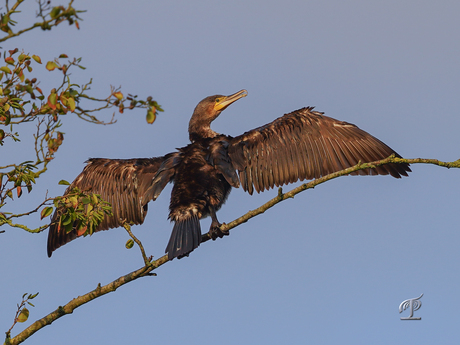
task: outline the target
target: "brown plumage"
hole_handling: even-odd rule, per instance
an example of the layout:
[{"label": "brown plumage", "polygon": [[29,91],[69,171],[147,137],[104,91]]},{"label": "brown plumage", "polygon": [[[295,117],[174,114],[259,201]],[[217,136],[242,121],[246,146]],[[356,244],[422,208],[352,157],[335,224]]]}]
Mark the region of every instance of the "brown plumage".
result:
[{"label": "brown plumage", "polygon": [[[309,107],[289,113],[264,126],[254,129],[234,138],[214,132],[210,127],[211,122],[230,104],[247,95],[245,89],[229,96],[216,95],[205,98],[196,107],[189,124],[189,133],[191,144],[163,157],[144,159],[90,159],[88,164],[68,189],[66,193],[75,186],[101,195],[103,199],[112,204],[113,216],[106,216],[95,232],[121,226],[120,218],[134,224],[142,224],[147,212],[147,203],[157,198],[168,182],[174,182],[171,197],[169,218],[175,223],[166,251],[170,259],[186,256],[201,243],[200,219],[209,215],[212,219],[210,232],[213,239],[226,235],[220,231],[216,213],[225,202],[232,187],[239,187],[240,183],[244,190],[251,194],[300,180],[317,178],[355,165],[359,162],[370,162],[386,158],[392,154],[399,155],[384,143],[352,124],[329,118]],[[58,224],[62,210],[57,210],[53,216],[48,239],[48,257],[57,248],[83,234],[75,228],[68,233]],[[408,164],[390,164],[371,169],[357,171],[351,175],[389,175],[399,178],[411,171]]]},{"label": "brown plumage", "polygon": [[[78,187],[82,190],[102,195],[103,199],[111,203],[114,217],[105,217],[102,223],[94,231],[106,230],[122,226],[120,219],[125,219],[134,224],[142,224],[148,209],[147,203],[151,200],[155,200],[150,188],[150,182],[155,176],[165,158],[118,159],[107,159],[101,158],[89,159],[85,168],[66,190],[65,194],[69,193],[74,187]],[[59,220],[62,210],[57,210],[52,217],[48,239],[47,249],[49,258],[54,250],[79,236],[77,228],[67,233],[63,227],[59,227]]]}]

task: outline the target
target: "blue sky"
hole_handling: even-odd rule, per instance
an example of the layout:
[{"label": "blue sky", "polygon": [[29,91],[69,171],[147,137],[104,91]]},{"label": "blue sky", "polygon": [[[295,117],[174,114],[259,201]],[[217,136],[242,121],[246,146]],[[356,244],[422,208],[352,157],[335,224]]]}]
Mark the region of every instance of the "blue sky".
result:
[{"label": "blue sky", "polygon": [[[193,109],[200,100],[211,94],[229,94],[245,88],[250,94],[230,107],[213,124],[213,130],[235,136],[303,106],[314,106],[326,115],[355,124],[377,137],[407,158],[435,158],[448,161],[459,159],[460,26],[458,1],[326,1],[164,1],[75,1],[75,8],[87,10],[78,30],[65,24],[49,32],[35,31],[1,45],[5,50],[17,47],[49,61],[62,53],[81,58],[86,70],[73,72],[77,83],[93,79],[93,94],[107,96],[111,84],[144,98],[150,95],[165,108],[153,125],[146,125],[144,112],[125,112],[114,126],[95,126],[69,116],[64,121],[65,140],[44,178],[40,178],[34,192],[9,205],[8,209],[15,212],[31,210],[46,195],[61,195],[65,188],[57,184],[60,179],[74,180],[89,157],[127,158],[161,156],[188,143],[187,126]],[[157,270],[158,276],[141,279],[76,310],[35,334],[28,343],[107,344],[139,343],[264,344],[297,343],[325,344],[458,343],[460,242],[458,215],[459,171],[424,165],[413,165],[411,177],[398,180],[388,177],[342,177],[297,196],[239,227],[223,240],[205,243],[188,258],[171,262]],[[39,292],[29,320],[40,318],[74,298],[142,266],[142,259],[137,249],[126,250],[124,245],[129,236],[120,228],[75,241],[57,250],[50,260],[46,255],[46,232],[32,236],[20,230],[5,228],[0,240],[0,325],[5,332],[10,326],[22,294]],[[132,228],[151,256],[162,257],[172,227],[167,219],[170,185],[150,207],[145,224]],[[220,222],[228,222],[275,196],[276,190],[253,196],[235,188],[218,215]],[[35,130],[31,125],[24,132],[20,146],[7,143],[0,148],[2,161],[24,161],[33,153],[28,136]],[[422,321],[401,321],[398,306],[403,300],[423,294],[422,306],[416,313]],[[35,13],[35,3],[21,5],[26,19]],[[43,224],[36,215],[25,220],[32,228]],[[56,74],[37,70],[37,78],[58,78]],[[53,84],[45,79],[40,86],[48,92]],[[211,220],[204,219],[201,228],[208,229]],[[14,335],[30,322],[15,327]]]}]

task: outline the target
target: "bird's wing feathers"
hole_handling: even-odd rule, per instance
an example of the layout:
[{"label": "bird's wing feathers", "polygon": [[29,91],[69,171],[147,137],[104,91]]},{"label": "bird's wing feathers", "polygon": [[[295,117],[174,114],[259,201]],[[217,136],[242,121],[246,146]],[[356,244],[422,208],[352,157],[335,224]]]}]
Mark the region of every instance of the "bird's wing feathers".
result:
[{"label": "bird's wing feathers", "polygon": [[[167,156],[155,158],[127,159],[105,159],[101,158],[89,159],[85,168],[66,190],[65,195],[69,193],[75,186],[82,190],[101,195],[102,199],[112,204],[112,216],[105,215],[103,220],[94,231],[99,231],[122,226],[121,219],[133,224],[142,224],[147,212],[147,203],[151,200],[155,200],[170,179],[166,181],[166,176],[161,181],[161,188],[152,186],[153,182],[161,165]],[[66,232],[63,226],[59,226],[59,218],[63,211],[58,209],[53,215],[48,236],[48,257],[57,248],[83,234],[78,232],[74,227],[70,232]],[[151,190],[155,189],[155,198]]]},{"label": "bird's wing feathers", "polygon": [[[271,188],[300,180],[317,178],[355,165],[359,162],[371,162],[386,158],[392,154],[399,155],[384,143],[352,124],[340,121],[327,117],[311,108],[304,108],[283,116],[268,124],[245,133],[232,139],[229,148],[229,155],[238,171],[243,189],[252,194],[254,189],[258,192]],[[351,175],[390,175],[399,178],[411,171],[408,164],[389,164],[372,169],[360,170]]]},{"label": "bird's wing feathers", "polygon": [[[215,167],[217,171],[221,174],[232,187],[239,188],[239,181],[235,169],[232,164],[232,162],[228,154],[228,148],[229,146],[228,137],[222,136],[217,139],[218,145],[211,144],[210,147],[209,163]],[[221,141],[221,137],[223,137]]]}]

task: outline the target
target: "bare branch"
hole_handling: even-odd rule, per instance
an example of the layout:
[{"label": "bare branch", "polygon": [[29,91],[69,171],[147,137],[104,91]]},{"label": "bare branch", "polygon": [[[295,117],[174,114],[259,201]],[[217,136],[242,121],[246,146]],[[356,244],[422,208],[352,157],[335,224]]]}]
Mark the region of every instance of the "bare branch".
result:
[{"label": "bare branch", "polygon": [[[460,159],[452,162],[445,162],[434,159],[421,159],[423,158],[410,159],[398,158],[393,155],[385,159],[369,163],[360,163],[353,167],[348,168],[322,177],[301,185],[286,193],[282,193],[282,188],[279,188],[279,192],[277,196],[256,209],[248,212],[244,215],[227,224],[223,223],[220,229],[224,232],[228,231],[258,215],[263,213],[270,208],[283,201],[291,198],[303,191],[308,189],[312,189],[318,185],[341,176],[344,176],[356,171],[370,168],[374,168],[378,166],[392,163],[427,164],[431,164],[449,168],[460,168]],[[208,233],[203,236],[202,243],[212,238],[211,235]]]},{"label": "bare branch", "polygon": [[[65,305],[59,307],[54,311],[42,318],[34,322],[33,324],[13,338],[7,338],[5,344],[15,345],[21,343],[42,328],[50,324],[62,316],[73,313],[75,309],[97,298],[114,291],[120,287],[130,282],[139,278],[152,275],[152,271],[168,262],[168,257],[165,255],[155,261],[149,262],[141,243],[130,231],[128,231],[133,239],[140,245],[141,251],[145,262],[145,266],[123,276],[106,285],[102,286],[98,284],[97,288],[83,295],[73,299]],[[453,162],[444,162],[434,159],[404,159],[391,156],[386,159],[370,163],[361,163],[353,167],[334,173],[325,176],[301,185],[286,193],[283,193],[281,187],[277,196],[255,210],[249,212],[233,221],[228,224],[222,224],[221,230],[226,231],[232,229],[267,210],[280,202],[293,197],[304,190],[311,189],[318,185],[338,177],[346,175],[356,171],[370,168],[374,168],[381,165],[393,163],[426,164],[432,164],[448,168],[460,168],[460,159]],[[202,242],[205,242],[211,238],[208,232],[203,237]]]}]

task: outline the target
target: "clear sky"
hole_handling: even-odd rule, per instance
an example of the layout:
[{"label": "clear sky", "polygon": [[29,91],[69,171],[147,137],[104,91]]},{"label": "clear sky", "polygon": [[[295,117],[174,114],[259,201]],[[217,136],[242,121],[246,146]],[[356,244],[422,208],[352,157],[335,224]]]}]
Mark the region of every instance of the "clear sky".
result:
[{"label": "clear sky", "polygon": [[[104,98],[111,84],[144,98],[150,95],[166,109],[152,126],[145,123],[145,112],[125,112],[114,126],[95,126],[69,116],[64,120],[65,141],[44,177],[40,179],[32,194],[10,204],[7,211],[29,211],[47,195],[61,195],[65,188],[57,184],[60,179],[74,180],[89,157],[129,158],[161,156],[188,143],[187,125],[195,105],[207,95],[232,93],[245,88],[250,94],[224,111],[212,129],[235,136],[304,106],[315,106],[329,116],[355,124],[387,143],[405,158],[433,158],[450,161],[460,158],[460,26],[458,1],[329,1],[76,1],[74,7],[87,10],[78,30],[65,24],[49,32],[35,31],[1,45],[4,50],[19,47],[48,61],[62,53],[81,58],[86,69],[73,72],[78,83],[93,79],[93,93]],[[389,177],[343,177],[306,192],[235,229],[223,240],[205,243],[185,259],[172,261],[157,270],[158,277],[143,278],[76,310],[35,334],[28,344],[136,344],[157,343],[180,344],[457,344],[459,339],[460,295],[459,171],[424,165],[414,165],[410,177],[397,180]],[[142,266],[143,262],[138,249],[125,250],[126,230],[116,229],[72,242],[56,251],[50,260],[46,255],[47,232],[34,235],[6,227],[0,237],[0,329],[7,332],[22,294],[40,292],[30,311],[30,320],[36,320],[76,297]],[[150,207],[145,224],[132,228],[151,256],[162,257],[172,227],[167,219],[170,185]],[[276,190],[253,196],[235,188],[217,217],[227,223],[276,195]],[[20,147],[6,143],[0,150],[0,159],[24,161],[33,153],[28,136],[34,130],[31,125]],[[403,300],[423,294],[422,306],[416,313],[422,321],[401,321],[398,306]],[[35,13],[35,1],[20,6],[31,15]],[[34,228],[41,224],[38,214],[26,220]],[[58,78],[57,73],[37,72],[37,78]],[[52,84],[44,81],[41,87],[48,92]],[[211,220],[204,219],[201,228],[208,229]],[[31,323],[15,327],[13,335]]]}]

